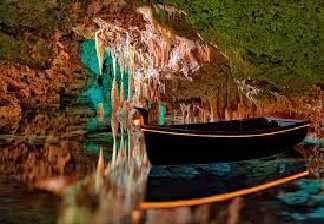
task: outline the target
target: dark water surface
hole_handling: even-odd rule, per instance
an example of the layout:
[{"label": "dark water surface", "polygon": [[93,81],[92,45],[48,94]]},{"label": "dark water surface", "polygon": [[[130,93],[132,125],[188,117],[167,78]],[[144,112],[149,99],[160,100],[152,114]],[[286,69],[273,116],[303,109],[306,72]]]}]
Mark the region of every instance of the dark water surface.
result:
[{"label": "dark water surface", "polygon": [[[305,155],[299,157],[297,153],[287,153],[265,158],[233,163],[222,163],[205,165],[181,166],[157,166],[151,167],[146,157],[143,137],[137,127],[133,127],[122,114],[114,117],[98,115],[98,107],[90,106],[86,96],[73,100],[58,111],[29,111],[15,134],[8,133],[0,135],[0,223],[57,223],[61,224],[74,223],[148,223],[152,224],[165,223],[256,223],[324,223],[324,182],[323,151],[309,147],[300,149]],[[111,124],[113,130],[108,129]],[[236,192],[232,196],[229,192]]]}]

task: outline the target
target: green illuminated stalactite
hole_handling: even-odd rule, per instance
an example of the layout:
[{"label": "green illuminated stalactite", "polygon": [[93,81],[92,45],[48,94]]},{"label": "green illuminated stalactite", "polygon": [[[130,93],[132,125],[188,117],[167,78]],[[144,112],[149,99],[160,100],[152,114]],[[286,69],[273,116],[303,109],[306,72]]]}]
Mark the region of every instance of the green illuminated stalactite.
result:
[{"label": "green illuminated stalactite", "polygon": [[122,90],[124,93],[124,100],[126,100],[128,96],[128,71],[124,71],[124,75],[121,75],[122,70],[118,62],[114,63],[116,60],[108,49],[105,49],[103,55],[102,69],[103,81],[103,87],[99,86],[97,81],[100,74],[100,66],[98,52],[95,47],[95,40],[84,40],[81,44],[81,51],[80,53],[81,61],[89,70],[89,74],[91,82],[87,84],[87,87],[84,93],[88,98],[90,106],[95,110],[96,110],[98,104],[103,102],[104,108],[105,117],[110,117],[111,111],[111,107],[112,101],[110,96],[113,88],[114,78],[116,81],[115,85],[116,97]]}]

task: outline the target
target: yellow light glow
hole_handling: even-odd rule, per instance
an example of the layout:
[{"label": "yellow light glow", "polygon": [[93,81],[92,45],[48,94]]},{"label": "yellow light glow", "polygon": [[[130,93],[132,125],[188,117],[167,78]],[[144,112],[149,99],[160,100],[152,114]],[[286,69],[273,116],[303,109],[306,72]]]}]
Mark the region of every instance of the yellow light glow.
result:
[{"label": "yellow light glow", "polygon": [[134,121],[133,119],[133,123],[135,126],[139,126],[140,124],[140,119],[135,119]]},{"label": "yellow light glow", "polygon": [[294,175],[288,176],[266,183],[249,188],[244,189],[232,192],[225,193],[223,194],[206,197],[196,199],[188,200],[171,201],[163,202],[142,202],[139,207],[144,210],[147,209],[153,209],[170,208],[181,207],[194,206],[202,204],[212,203],[224,201],[229,200],[235,197],[238,197],[246,195],[257,192],[266,190],[273,187],[278,186],[296,179],[309,175],[309,171],[305,171]]}]

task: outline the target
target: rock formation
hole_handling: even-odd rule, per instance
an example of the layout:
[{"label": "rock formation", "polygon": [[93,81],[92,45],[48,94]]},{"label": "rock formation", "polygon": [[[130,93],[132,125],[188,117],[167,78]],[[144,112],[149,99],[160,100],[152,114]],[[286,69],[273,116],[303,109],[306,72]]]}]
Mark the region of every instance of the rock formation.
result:
[{"label": "rock formation", "polygon": [[33,69],[26,65],[15,65],[7,63],[0,63],[0,78],[1,82],[0,97],[0,130],[15,131],[19,122],[20,121],[21,113],[29,110],[52,109],[58,109],[60,105],[60,96],[63,94],[77,94],[84,85],[85,74],[79,61],[71,56],[70,50],[68,50],[72,43],[70,42],[63,44],[64,40],[61,33],[58,32],[53,35],[53,39],[52,41],[56,51],[55,56],[52,60],[50,68],[43,70]]},{"label": "rock formation", "polygon": [[[309,118],[313,120],[321,120],[321,109],[313,109],[320,108],[323,103],[321,90],[317,94],[317,98],[313,100],[308,96],[295,98],[285,96],[283,92],[271,89],[270,94],[266,87],[249,80],[236,80],[232,75],[231,65],[227,58],[214,46],[210,46],[201,39],[198,34],[187,32],[181,20],[185,13],[170,6],[155,5],[136,7],[132,1],[105,1],[88,1],[86,5],[79,3],[72,3],[66,6],[70,16],[71,25],[64,31],[52,32],[49,43],[53,57],[43,62],[48,65],[41,69],[36,69],[29,66],[2,63],[0,75],[1,80],[0,99],[0,126],[3,131],[16,131],[21,118],[28,109],[53,108],[58,108],[62,94],[74,94],[84,86],[84,80],[86,76],[78,59],[79,55],[78,41],[83,38],[95,40],[100,77],[106,75],[108,70],[112,70],[113,88],[110,92],[113,111],[117,112],[121,107],[133,105],[142,106],[152,109],[152,120],[156,120],[159,101],[167,101],[167,115],[171,114],[175,118],[180,110],[180,104],[193,104],[180,116],[187,117],[188,122],[206,121],[210,120],[243,118],[266,115],[296,118]],[[122,77],[128,77],[128,88],[120,88],[123,82],[117,84],[117,69]],[[164,13],[173,24],[164,23],[158,19],[159,13]],[[105,59],[108,55],[112,60],[111,68],[105,64]],[[33,57],[37,57],[37,50],[33,50]],[[45,37],[41,37],[41,42],[46,42]],[[300,105],[299,100],[305,102]],[[10,33],[11,29],[5,29]],[[199,98],[198,102],[192,102]]]}]

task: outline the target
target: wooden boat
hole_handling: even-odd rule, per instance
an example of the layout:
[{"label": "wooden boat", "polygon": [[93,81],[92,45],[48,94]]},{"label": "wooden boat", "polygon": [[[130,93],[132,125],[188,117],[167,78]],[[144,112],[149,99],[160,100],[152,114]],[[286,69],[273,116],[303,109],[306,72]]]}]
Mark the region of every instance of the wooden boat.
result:
[{"label": "wooden boat", "polygon": [[155,125],[144,125],[140,127],[144,133],[146,145],[146,150],[148,158],[153,165],[166,164],[192,164],[233,161],[264,157],[285,151],[301,141],[305,138],[309,125],[308,121],[282,119],[262,118],[254,118],[252,119],[212,122],[196,124],[159,126]]}]

